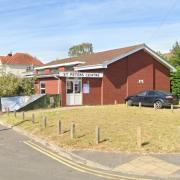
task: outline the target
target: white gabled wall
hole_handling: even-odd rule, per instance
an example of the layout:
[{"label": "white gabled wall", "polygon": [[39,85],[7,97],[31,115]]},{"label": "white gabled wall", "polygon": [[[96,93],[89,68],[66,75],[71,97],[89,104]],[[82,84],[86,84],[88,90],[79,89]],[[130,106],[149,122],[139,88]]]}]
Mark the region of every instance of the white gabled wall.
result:
[{"label": "white gabled wall", "polygon": [[27,67],[31,66],[29,65],[19,65],[5,64],[1,64],[0,62],[0,74],[4,73],[9,74],[7,73],[11,73],[17,76],[23,76],[26,71]]}]

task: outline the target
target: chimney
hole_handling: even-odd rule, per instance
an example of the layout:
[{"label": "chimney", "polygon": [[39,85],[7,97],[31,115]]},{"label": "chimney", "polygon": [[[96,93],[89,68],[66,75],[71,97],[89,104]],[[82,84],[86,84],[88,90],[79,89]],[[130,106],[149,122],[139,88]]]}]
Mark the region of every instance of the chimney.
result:
[{"label": "chimney", "polygon": [[7,54],[9,55],[7,56],[12,56],[12,52],[11,52]]}]

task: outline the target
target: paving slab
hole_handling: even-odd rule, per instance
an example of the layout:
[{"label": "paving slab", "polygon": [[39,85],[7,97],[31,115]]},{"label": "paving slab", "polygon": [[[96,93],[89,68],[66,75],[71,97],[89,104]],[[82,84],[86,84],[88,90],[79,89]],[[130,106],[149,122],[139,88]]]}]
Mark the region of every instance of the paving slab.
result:
[{"label": "paving slab", "polygon": [[77,151],[73,151],[71,152],[77,155],[92,161],[94,161],[105,166],[107,166],[111,168],[115,168],[117,166],[121,164],[123,164],[136,158],[140,156],[139,154],[129,153],[131,154],[125,153],[115,153],[107,152],[91,151],[84,150],[81,150]]}]

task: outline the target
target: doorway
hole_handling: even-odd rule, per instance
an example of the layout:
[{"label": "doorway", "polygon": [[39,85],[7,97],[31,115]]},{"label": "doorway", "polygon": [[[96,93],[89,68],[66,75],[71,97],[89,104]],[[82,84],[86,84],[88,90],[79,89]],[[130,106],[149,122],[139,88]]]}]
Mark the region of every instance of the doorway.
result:
[{"label": "doorway", "polygon": [[82,79],[80,78],[67,78],[66,81],[66,105],[82,105]]}]

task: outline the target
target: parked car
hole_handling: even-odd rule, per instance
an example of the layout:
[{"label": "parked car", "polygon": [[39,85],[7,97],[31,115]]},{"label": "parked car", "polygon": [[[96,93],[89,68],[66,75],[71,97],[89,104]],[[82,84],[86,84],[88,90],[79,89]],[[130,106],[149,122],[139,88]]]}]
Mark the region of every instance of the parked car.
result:
[{"label": "parked car", "polygon": [[163,107],[168,107],[172,105],[170,104],[177,105],[179,104],[179,99],[175,96],[172,94],[168,92],[153,90],[146,90],[148,91],[144,91],[132,96],[128,96],[125,100],[129,106],[136,105],[138,105],[140,102],[142,106],[154,106],[154,104],[157,109],[161,109]]}]

